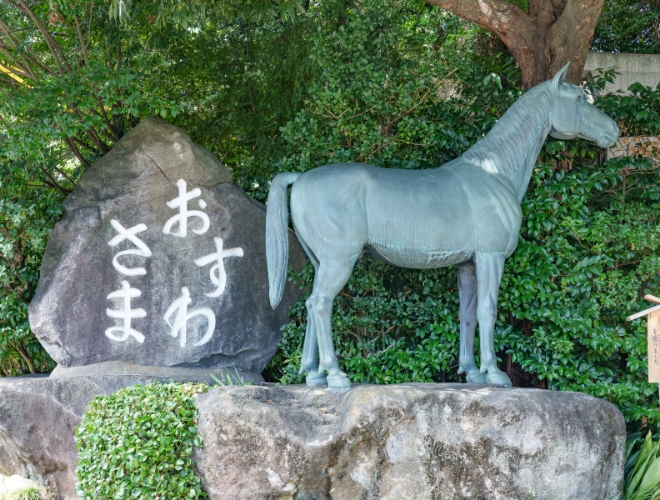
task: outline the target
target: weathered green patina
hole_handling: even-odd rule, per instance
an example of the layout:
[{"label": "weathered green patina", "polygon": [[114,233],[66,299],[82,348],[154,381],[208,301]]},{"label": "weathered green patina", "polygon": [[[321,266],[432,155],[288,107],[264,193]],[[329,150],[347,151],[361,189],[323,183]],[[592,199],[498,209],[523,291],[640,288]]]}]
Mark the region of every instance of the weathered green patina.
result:
[{"label": "weathered green patina", "polygon": [[[426,170],[385,169],[363,164],[330,164],[303,173],[283,173],[274,178],[269,192],[266,237],[271,306],[275,307],[280,302],[285,281],[288,255],[286,190],[292,183],[291,208],[294,230],[316,270],[312,294],[307,301],[308,317],[301,370],[307,372],[307,385],[327,385],[334,390],[348,390],[351,386],[348,376],[340,370],[332,341],[331,318],[333,300],[349,279],[356,259],[363,253],[397,266],[424,269],[456,265],[459,271],[460,323],[459,373],[466,373],[467,382],[511,385],[509,377],[497,367],[493,336],[498,294],[505,258],[512,254],[517,245],[522,218],[520,203],[525,193],[540,149],[548,134],[560,139],[585,138],[607,148],[617,140],[619,129],[611,118],[591,104],[584,89],[564,81],[568,63],[553,78],[529,90],[509,109],[488,134],[460,157],[436,169]],[[477,367],[474,357],[474,337],[477,321],[480,329],[481,366]]]}]

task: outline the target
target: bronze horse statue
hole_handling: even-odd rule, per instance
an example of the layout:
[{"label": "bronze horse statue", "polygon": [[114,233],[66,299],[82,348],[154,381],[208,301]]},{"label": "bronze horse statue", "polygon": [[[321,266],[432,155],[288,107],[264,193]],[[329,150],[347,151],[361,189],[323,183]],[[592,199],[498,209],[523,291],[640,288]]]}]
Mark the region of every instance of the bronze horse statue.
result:
[{"label": "bronze horse statue", "polygon": [[[307,385],[327,385],[331,390],[342,391],[352,387],[348,377],[340,370],[332,339],[331,320],[333,300],[348,281],[355,262],[362,253],[400,267],[423,269],[457,266],[460,304],[460,340],[459,373],[466,373],[467,382],[511,385],[509,378],[498,368],[494,346],[494,331],[498,293],[505,259],[516,249],[522,220],[521,201],[526,191],[540,150],[548,134],[561,139],[580,137],[594,141],[601,147],[611,146],[618,138],[618,127],[610,117],[592,105],[583,89],[564,81],[568,63],[553,78],[529,90],[520,97],[484,137],[458,158],[438,168],[426,170],[386,169],[364,164],[339,163],[322,166],[303,173],[280,173],[272,180],[267,203],[266,244],[271,306],[276,308],[282,297],[288,261],[288,235],[287,186],[291,184],[291,212],[294,229],[301,244],[315,268],[313,290],[307,301],[308,318],[303,350],[301,371],[307,372]],[[474,333],[478,321],[480,336],[480,368],[474,358]]]}]

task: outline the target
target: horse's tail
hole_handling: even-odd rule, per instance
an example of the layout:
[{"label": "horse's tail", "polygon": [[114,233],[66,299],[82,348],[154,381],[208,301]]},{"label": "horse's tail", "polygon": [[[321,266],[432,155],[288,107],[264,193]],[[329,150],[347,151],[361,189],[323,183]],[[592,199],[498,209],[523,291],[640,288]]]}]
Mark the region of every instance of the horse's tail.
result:
[{"label": "horse's tail", "polygon": [[281,301],[286,281],[289,248],[288,233],[288,226],[287,187],[294,182],[302,174],[296,173],[279,173],[273,180],[270,187],[267,203],[266,228],[266,250],[269,284],[269,297],[271,306],[274,310]]}]

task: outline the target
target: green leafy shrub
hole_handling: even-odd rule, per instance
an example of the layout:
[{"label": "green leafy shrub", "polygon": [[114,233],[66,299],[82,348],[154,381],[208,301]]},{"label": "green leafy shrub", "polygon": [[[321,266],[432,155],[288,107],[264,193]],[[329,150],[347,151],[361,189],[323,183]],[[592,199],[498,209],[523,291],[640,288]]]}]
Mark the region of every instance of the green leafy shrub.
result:
[{"label": "green leafy shrub", "polygon": [[81,498],[98,500],[135,498],[146,499],[202,499],[208,497],[201,487],[199,478],[194,474],[192,461],[193,445],[202,446],[197,431],[197,413],[194,403],[195,396],[208,388],[203,384],[163,384],[155,382],[144,386],[139,385],[122,389],[108,396],[97,396],[92,402],[76,431],[76,440],[79,457],[79,462],[76,470],[78,494]]},{"label": "green leafy shrub", "polygon": [[640,439],[641,433],[630,434],[627,439],[625,456],[626,460],[624,471],[624,493],[623,500],[655,500],[660,494],[660,457],[658,453],[660,446],[660,441],[653,441],[651,431],[649,431],[645,439]]}]

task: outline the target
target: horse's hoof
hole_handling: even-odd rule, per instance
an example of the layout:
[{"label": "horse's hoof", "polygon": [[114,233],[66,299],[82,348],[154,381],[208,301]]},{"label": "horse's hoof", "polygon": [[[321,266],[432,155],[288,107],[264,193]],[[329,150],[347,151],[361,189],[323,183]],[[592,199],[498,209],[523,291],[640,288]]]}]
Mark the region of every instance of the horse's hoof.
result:
[{"label": "horse's hoof", "polygon": [[499,370],[495,371],[489,371],[486,376],[487,383],[492,384],[499,385],[503,385],[507,387],[513,387],[511,382],[508,376],[503,372]]},{"label": "horse's hoof", "polygon": [[352,385],[346,374],[342,372],[332,373],[327,376],[328,387],[331,392],[345,392],[351,389]]},{"label": "horse's hoof", "polygon": [[328,384],[327,379],[324,372],[318,373],[308,373],[306,377],[306,386],[324,386]]},{"label": "horse's hoof", "polygon": [[466,383],[479,384],[488,384],[487,379],[485,374],[481,373],[477,370],[476,372],[471,372],[473,373],[467,372],[466,375]]}]

